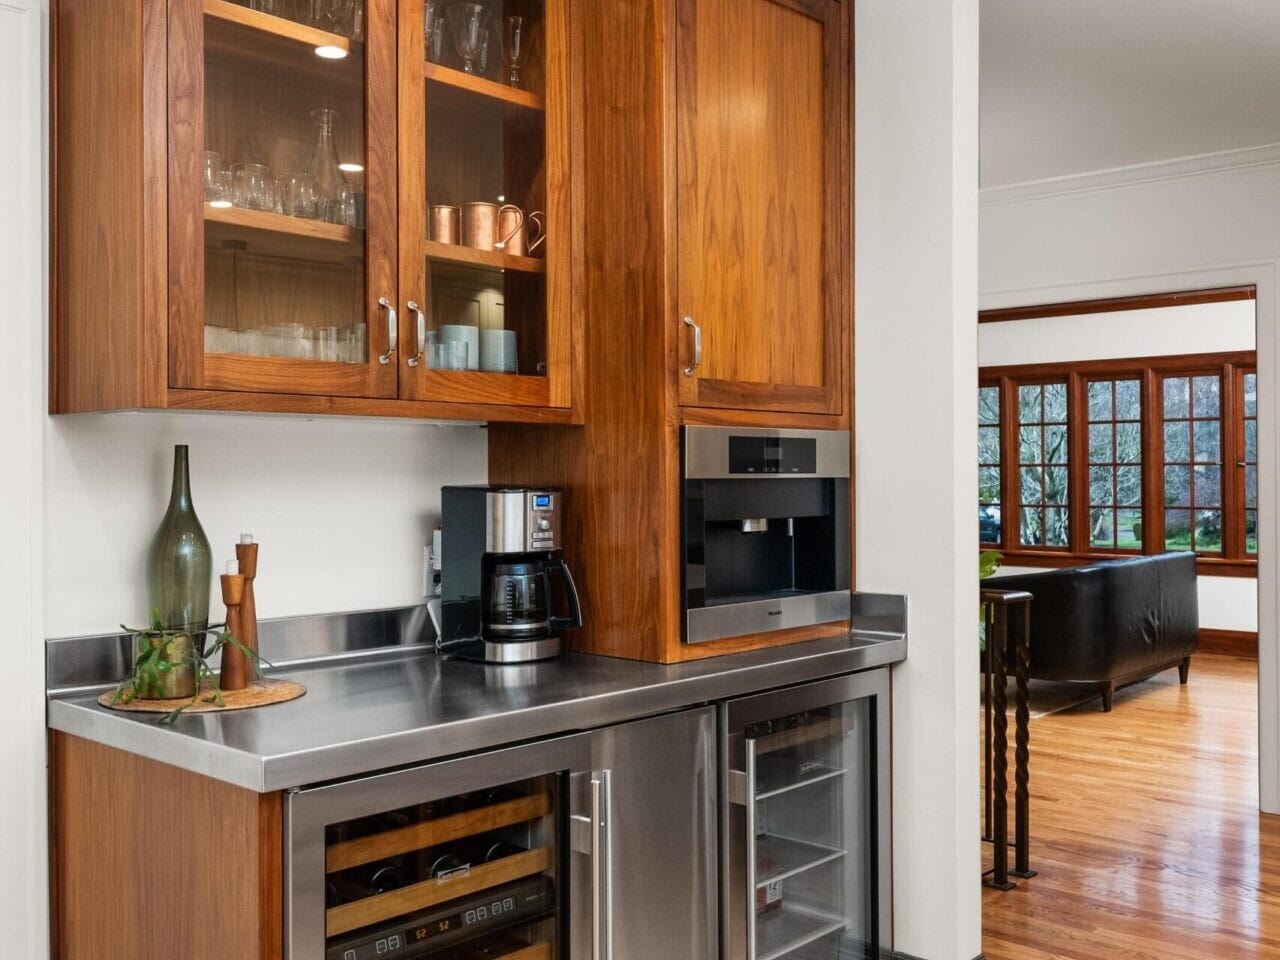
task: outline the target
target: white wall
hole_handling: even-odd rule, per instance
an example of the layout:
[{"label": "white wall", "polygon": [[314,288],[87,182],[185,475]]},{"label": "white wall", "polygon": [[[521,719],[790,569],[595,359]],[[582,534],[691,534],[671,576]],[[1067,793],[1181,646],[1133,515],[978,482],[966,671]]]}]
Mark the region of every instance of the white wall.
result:
[{"label": "white wall", "polygon": [[5,183],[6,207],[0,222],[0,369],[0,559],[0,607],[4,612],[0,651],[10,679],[0,700],[0,768],[5,771],[0,798],[0,859],[8,866],[0,872],[0,928],[6,941],[3,955],[35,960],[48,954],[47,838],[44,763],[44,678],[42,652],[41,428],[43,411],[44,244],[42,227],[45,205],[41,127],[45,116],[41,62],[42,24],[40,0],[8,0],[0,5],[0,148],[0,183]]},{"label": "white wall", "polygon": [[[63,636],[113,630],[120,622],[135,624],[146,619],[145,562],[147,547],[169,499],[174,443],[190,444],[193,504],[213,547],[216,574],[224,569],[242,532],[252,533],[261,544],[257,596],[261,617],[373,608],[422,602],[422,555],[439,515],[439,487],[446,483],[483,483],[487,476],[486,432],[478,427],[209,414],[148,413],[47,418],[45,465],[46,635]],[[221,621],[224,611],[215,587],[212,617]]]},{"label": "white wall", "polygon": [[[1254,301],[1227,302],[981,324],[979,328],[979,367],[1077,361],[1254,350],[1257,342]],[[1257,631],[1257,591],[1255,578],[1198,577],[1200,624],[1205,628],[1246,631]]]},{"label": "white wall", "polygon": [[[984,309],[1240,284],[1257,286],[1260,434],[1260,472],[1265,477],[1276,477],[1280,402],[1277,380],[1277,271],[1280,266],[1280,146],[1212,157],[1190,158],[1159,165],[984,192],[981,217],[981,290]],[[1278,540],[1275,482],[1260,485],[1259,646],[1261,803],[1266,812],[1280,812],[1280,653],[1277,643],[1276,549]]]},{"label": "white wall", "polygon": [[910,658],[894,672],[894,877],[896,950],[927,960],[971,960],[981,952],[977,687],[974,681],[973,628],[978,538],[971,507],[975,496],[976,390],[977,0],[861,0],[855,5],[857,121],[856,218],[857,551],[859,588],[910,594]]}]

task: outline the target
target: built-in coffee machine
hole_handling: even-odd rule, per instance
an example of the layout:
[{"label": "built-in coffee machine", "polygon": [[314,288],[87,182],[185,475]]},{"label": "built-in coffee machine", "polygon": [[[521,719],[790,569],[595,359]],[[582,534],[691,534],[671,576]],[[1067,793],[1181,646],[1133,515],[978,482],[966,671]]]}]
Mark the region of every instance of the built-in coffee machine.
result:
[{"label": "built-in coffee machine", "polygon": [[[561,495],[558,490],[475,486],[449,486],[442,489],[441,548],[441,595],[428,605],[437,633],[438,651],[490,663],[522,663],[550,658],[560,654],[562,631],[582,627],[579,597],[561,550]],[[567,616],[555,616],[552,579],[561,581],[569,611]]]},{"label": "built-in coffee machine", "polygon": [[683,494],[682,515],[685,642],[696,643],[847,620],[850,615],[850,441],[848,432],[690,426],[683,429]]}]

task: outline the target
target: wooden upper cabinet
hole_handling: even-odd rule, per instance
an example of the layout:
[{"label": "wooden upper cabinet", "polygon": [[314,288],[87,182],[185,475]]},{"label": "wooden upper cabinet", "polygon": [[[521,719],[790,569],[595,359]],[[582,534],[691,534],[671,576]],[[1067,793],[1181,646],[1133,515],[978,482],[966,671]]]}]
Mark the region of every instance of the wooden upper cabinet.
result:
[{"label": "wooden upper cabinet", "polygon": [[401,391],[416,400],[484,400],[520,406],[569,407],[571,397],[571,263],[574,220],[570,211],[570,0],[489,0],[475,26],[479,44],[469,62],[458,16],[463,7],[400,0],[400,286],[406,306],[402,321]]},{"label": "wooden upper cabinet", "polygon": [[[570,423],[581,315],[572,275],[581,270],[581,219],[571,207],[572,111],[581,109],[581,89],[570,76],[583,65],[571,41],[569,0],[485,0],[467,58],[458,3],[401,0],[52,0],[54,66],[53,205],[55,252],[51,409],[56,412],[168,407]],[[502,217],[489,240],[469,229],[468,210],[484,203]],[[454,231],[432,232],[432,207],[452,207]]]},{"label": "wooden upper cabinet", "polygon": [[394,0],[366,0],[362,23],[351,17],[313,26],[310,6],[279,8],[273,16],[225,0],[169,0],[169,386],[179,388],[394,399],[398,391],[396,243],[396,113]]},{"label": "wooden upper cabinet", "polygon": [[690,406],[838,415],[845,412],[844,353],[850,349],[846,284],[853,263],[848,249],[851,173],[845,148],[849,130],[847,5],[839,0],[676,0],[676,229],[674,266],[677,290],[680,403]]}]

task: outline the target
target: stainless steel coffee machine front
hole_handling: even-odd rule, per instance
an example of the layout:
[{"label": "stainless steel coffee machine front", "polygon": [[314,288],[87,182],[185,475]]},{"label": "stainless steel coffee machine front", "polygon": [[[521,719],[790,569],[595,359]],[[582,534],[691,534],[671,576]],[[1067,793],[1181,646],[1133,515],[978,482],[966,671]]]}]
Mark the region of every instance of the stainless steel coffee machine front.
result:
[{"label": "stainless steel coffee machine front", "polygon": [[844,621],[850,617],[850,442],[848,432],[689,426],[682,432],[684,472],[682,506],[685,641],[695,643]]},{"label": "stainless steel coffee machine front", "polygon": [[[485,662],[522,663],[557,656],[561,648],[560,633],[582,626],[578,592],[561,550],[561,495],[558,490],[471,486],[442,488],[441,596],[429,604],[439,651]],[[570,610],[567,616],[555,615],[552,582],[559,579]]]}]

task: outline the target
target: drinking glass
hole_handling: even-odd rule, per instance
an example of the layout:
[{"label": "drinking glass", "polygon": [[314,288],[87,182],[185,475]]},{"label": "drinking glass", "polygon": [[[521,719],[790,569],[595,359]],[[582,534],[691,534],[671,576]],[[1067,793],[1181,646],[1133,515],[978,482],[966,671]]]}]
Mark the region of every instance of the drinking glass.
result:
[{"label": "drinking glass", "polygon": [[424,7],[424,20],[426,51],[426,57],[430,62],[439,63],[443,57],[444,24],[440,9],[440,0],[425,0]]},{"label": "drinking glass", "polygon": [[274,210],[274,191],[270,168],[265,164],[249,162],[243,162],[233,166],[234,198],[235,205],[247,209],[269,211]]},{"label": "drinking glass", "polygon": [[249,0],[249,9],[273,15],[276,13],[276,0]]},{"label": "drinking glass", "polygon": [[312,25],[339,35],[348,35],[350,28],[348,21],[353,12],[354,0],[312,0],[311,17]]},{"label": "drinking glass", "polygon": [[329,201],[327,209],[327,218],[330,223],[351,227],[357,226],[357,197],[355,191],[346,183],[345,178],[339,185],[335,194]]},{"label": "drinking glass", "polygon": [[521,86],[521,72],[528,60],[532,46],[529,34],[530,26],[527,18],[518,16],[509,16],[503,18],[503,39],[502,48],[504,63],[507,67],[509,85],[516,89]]},{"label": "drinking glass", "polygon": [[337,326],[329,326],[318,329],[318,341],[317,358],[324,362],[336,362],[340,360],[339,333]]},{"label": "drinking glass", "polygon": [[204,151],[204,184],[203,191],[204,201],[214,207],[224,208],[232,206],[232,193],[230,175],[223,165],[222,156],[214,151]]},{"label": "drinking glass", "polygon": [[289,216],[313,219],[317,216],[320,198],[316,178],[307,173],[293,173],[282,177],[277,185],[281,213]]},{"label": "drinking glass", "polygon": [[477,73],[477,61],[485,35],[485,27],[489,13],[488,9],[477,3],[458,3],[448,8],[447,13],[453,27],[457,52],[462,59],[464,72],[473,75]]}]

